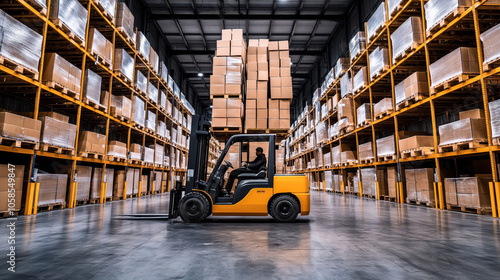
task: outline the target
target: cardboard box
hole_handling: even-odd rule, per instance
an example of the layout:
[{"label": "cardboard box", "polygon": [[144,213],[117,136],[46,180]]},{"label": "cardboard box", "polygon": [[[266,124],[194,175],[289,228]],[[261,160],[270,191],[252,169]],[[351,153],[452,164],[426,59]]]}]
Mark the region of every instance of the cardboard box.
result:
[{"label": "cardboard box", "polygon": [[225,56],[230,56],[231,54],[231,48],[217,48],[216,51],[216,56],[222,57]]},{"label": "cardboard box", "polygon": [[360,144],[358,147],[359,155],[359,159],[362,160],[367,160],[374,159],[373,147],[372,142],[366,142],[368,143]]},{"label": "cardboard box", "polygon": [[243,40],[243,29],[232,29],[232,40]]},{"label": "cardboard box", "polygon": [[281,88],[281,99],[290,99],[290,101],[293,97],[293,89],[290,85],[289,88],[287,85],[285,88],[285,86]]},{"label": "cardboard box", "polygon": [[44,70],[42,80],[45,82],[54,82],[59,84],[67,88],[78,96],[79,96],[80,92],[81,76],[81,70],[75,66],[70,63],[58,54],[54,53],[47,53],[44,62]]},{"label": "cardboard box", "polygon": [[[14,207],[10,207],[15,211],[19,211],[21,207],[23,194],[23,189],[24,173],[25,165],[15,165],[15,168],[11,167],[9,171],[9,165],[2,164],[0,167],[0,213],[3,213],[9,210],[9,189],[15,189],[15,196]],[[9,177],[9,173],[10,175],[12,169],[14,177]],[[9,178],[14,180],[14,182],[9,182]]]},{"label": "cardboard box", "polygon": [[430,203],[435,203],[434,190],[434,169],[430,168],[423,168],[421,169],[409,169],[405,170],[406,184],[407,200],[419,202]]},{"label": "cardboard box", "polygon": [[127,144],[122,142],[116,141],[110,141],[108,147],[108,153],[106,154],[113,156],[123,158],[127,158]]},{"label": "cardboard box", "polygon": [[268,45],[268,49],[270,52],[273,51],[278,51],[279,49],[279,42],[277,41],[270,41]]},{"label": "cardboard box", "polygon": [[110,64],[112,63],[113,48],[113,44],[104,37],[97,29],[92,27],[89,32],[89,40],[87,46],[87,50],[99,55],[100,57]]},{"label": "cardboard box", "polygon": [[216,66],[226,66],[226,57],[219,57],[215,56],[214,58],[213,56],[213,65]]},{"label": "cardboard box", "polygon": [[258,80],[261,81],[268,81],[269,79],[269,72],[267,71],[258,71]]},{"label": "cardboard box", "polygon": [[267,123],[268,119],[267,118],[263,119],[259,119],[259,117],[256,121],[256,128],[259,129],[267,129],[268,127]]},{"label": "cardboard box", "polygon": [[487,142],[486,124],[485,119],[465,119],[443,125],[439,126],[440,146],[469,141]]},{"label": "cardboard box", "polygon": [[84,152],[94,153],[99,154],[105,154],[106,136],[104,135],[89,131],[81,131],[80,135],[79,136],[79,146],[78,150]]},{"label": "cardboard box", "polygon": [[492,180],[492,177],[463,177],[459,178],[445,178],[444,183],[445,187],[446,204],[462,207],[481,208],[487,208],[491,207],[491,201],[489,193],[489,184]]},{"label": "cardboard box", "polygon": [[280,76],[283,77],[291,77],[291,67],[281,67],[280,70]]},{"label": "cardboard box", "polygon": [[462,120],[470,118],[474,119],[476,118],[480,118],[484,119],[485,117],[484,110],[482,109],[475,109],[471,110],[459,112],[459,116],[460,120]]},{"label": "cardboard box", "polygon": [[227,118],[218,118],[212,117],[212,126],[215,127],[226,127],[227,123],[227,121],[226,123]]},{"label": "cardboard box", "polygon": [[268,119],[268,112],[267,108],[261,109],[263,108],[257,108],[257,119]]},{"label": "cardboard box", "polygon": [[268,123],[268,128],[273,129],[280,129],[280,119],[269,118]]},{"label": "cardboard box", "polygon": [[279,53],[279,57],[280,59],[285,58],[289,58],[289,56],[290,58],[289,51],[284,51],[280,50]]},{"label": "cardboard box", "polygon": [[257,100],[261,100],[266,99],[267,101],[268,95],[267,89],[262,89],[264,90],[259,89],[258,91],[257,89]]},{"label": "cardboard box", "polygon": [[[38,115],[38,117],[48,117],[64,122],[69,122],[69,117],[55,112],[39,112]],[[29,117],[29,118],[33,118],[34,114],[33,112],[26,112],[28,113],[23,113],[23,115]]]},{"label": "cardboard box", "polygon": [[396,198],[397,194],[397,185],[398,179],[397,168],[394,166],[389,166],[391,167],[387,167],[387,177],[388,195],[389,197]]},{"label": "cardboard box", "polygon": [[257,99],[257,90],[251,90],[247,89],[247,100],[250,99]]},{"label": "cardboard box", "polygon": [[241,94],[242,92],[242,86],[240,85],[230,84],[226,84],[225,89],[225,94]]},{"label": "cardboard box", "polygon": [[399,148],[400,152],[418,149],[423,148],[434,148],[434,141],[433,136],[416,135],[418,136],[413,136],[408,138],[400,139],[399,142]]},{"label": "cardboard box", "polygon": [[242,121],[241,117],[234,118],[230,117],[228,118],[227,119],[227,127],[242,127]]},{"label": "cardboard box", "polygon": [[232,30],[228,29],[223,29],[222,32],[222,40],[231,40],[232,38]]},{"label": "cardboard box", "polygon": [[39,142],[40,138],[41,126],[41,121],[26,117],[7,112],[0,112],[0,136],[1,136],[19,139],[27,141]]},{"label": "cardboard box", "polygon": [[68,174],[37,174],[37,183],[39,183],[39,190],[38,205],[36,206],[41,206],[53,204],[66,204],[66,195],[68,180]]},{"label": "cardboard box", "polygon": [[247,116],[246,115],[245,121],[245,125],[246,129],[253,129],[257,128],[257,122],[256,118],[250,118]]},{"label": "cardboard box", "polygon": [[289,49],[289,42],[287,41],[280,41],[278,42],[279,46],[279,50],[282,51],[288,51]]},{"label": "cardboard box", "polygon": [[71,149],[75,148],[77,126],[72,124],[49,117],[39,117],[39,119],[42,123],[42,127],[41,142],[49,145]]},{"label": "cardboard box", "polygon": [[223,76],[227,74],[227,72],[226,65],[214,65],[213,68],[213,75],[218,76]]},{"label": "cardboard box", "polygon": [[462,74],[471,75],[479,74],[479,65],[477,53],[477,49],[468,47],[460,47],[430,65],[429,68],[431,80],[431,89],[441,84]]}]

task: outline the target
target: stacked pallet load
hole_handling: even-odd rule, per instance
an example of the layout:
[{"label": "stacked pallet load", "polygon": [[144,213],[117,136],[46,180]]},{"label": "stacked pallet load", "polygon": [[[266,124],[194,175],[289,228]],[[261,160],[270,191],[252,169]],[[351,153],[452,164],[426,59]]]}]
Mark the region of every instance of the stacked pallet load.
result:
[{"label": "stacked pallet load", "polygon": [[39,170],[35,181],[39,184],[39,188],[38,203],[35,207],[41,208],[45,208],[48,210],[52,210],[56,205],[59,208],[64,208],[66,204],[66,196],[68,181],[68,174],[50,174],[43,172]]},{"label": "stacked pallet load", "polygon": [[445,188],[446,205],[448,210],[453,210],[457,209],[463,211],[471,211],[476,212],[479,214],[484,214],[491,213],[491,202],[489,192],[489,184],[492,180],[491,176],[479,175],[475,177],[445,178],[444,182]]},{"label": "stacked pallet load", "polygon": [[130,10],[124,2],[117,3],[115,24],[119,32],[124,36],[128,43],[132,44],[133,47],[135,47],[135,38],[136,38],[134,26],[134,20],[135,20],[134,16]]},{"label": "stacked pallet load", "polygon": [[[0,216],[10,215],[10,211],[16,212],[20,211],[21,205],[21,199],[23,195],[24,165],[17,166],[13,171],[16,179],[13,183],[11,176],[12,166],[3,164],[1,164],[0,167]],[[14,207],[9,206],[9,197],[10,189],[15,189]]]},{"label": "stacked pallet load", "polygon": [[484,112],[479,109],[466,111],[462,112],[461,111],[459,116],[460,120],[439,126],[439,137],[440,141],[438,149],[440,153],[477,148],[487,146],[488,141],[487,136],[486,122],[484,116]]},{"label": "stacked pallet load", "polygon": [[61,90],[63,93],[67,94],[76,99],[80,100],[81,80],[81,69],[74,65],[69,62],[61,56],[56,53],[46,53],[45,57],[43,75],[42,80],[48,87]]},{"label": "stacked pallet load", "polygon": [[246,67],[247,75],[247,83],[245,115],[245,127],[246,131],[251,130],[260,129],[264,130],[268,128],[268,94],[269,76],[268,53],[269,41],[262,39],[260,40],[249,40],[249,44],[247,54],[247,63]]},{"label": "stacked pallet load", "polygon": [[39,145],[41,129],[41,121],[8,112],[0,112],[0,140],[3,145],[9,144],[10,146],[17,147],[24,147],[34,149],[38,149]]},{"label": "stacked pallet load", "polygon": [[85,41],[86,29],[88,17],[88,11],[80,4],[78,0],[52,0],[50,3],[50,12],[49,19],[57,26],[61,29],[65,31],[68,36],[72,39],[76,41],[83,46],[85,45]]},{"label": "stacked pallet load", "polygon": [[240,29],[222,30],[222,40],[218,40],[216,54],[213,60],[213,72],[210,83],[210,96],[213,101],[213,105],[212,126],[215,132],[217,131],[230,129],[235,132],[242,132],[243,102],[242,103],[243,84],[245,77],[244,71],[246,56],[246,43],[243,38],[243,31]]},{"label": "stacked pallet load", "polygon": [[291,74],[291,60],[289,54],[289,45],[288,41],[280,41],[276,42],[269,42],[269,66],[270,86],[269,115],[269,129],[289,130],[290,126],[290,114],[289,110],[291,101],[293,97],[292,81]]},{"label": "stacked pallet load", "polygon": [[422,168],[420,169],[409,169],[405,170],[406,184],[406,192],[407,194],[406,199],[407,203],[411,203],[419,205],[423,204],[429,207],[435,207],[434,180],[434,170],[431,168]]},{"label": "stacked pallet load", "polygon": [[[399,83],[394,87],[396,103],[396,110],[399,110],[405,107],[407,107],[416,102],[421,100],[429,95],[429,87],[426,72],[415,72],[409,76]],[[392,101],[391,103],[391,109],[392,107]]]},{"label": "stacked pallet load", "polygon": [[65,154],[74,155],[74,151],[75,147],[77,126],[73,124],[69,123],[69,117],[53,112],[48,112],[38,117],[41,122],[41,143],[40,151],[53,152],[59,154]]}]

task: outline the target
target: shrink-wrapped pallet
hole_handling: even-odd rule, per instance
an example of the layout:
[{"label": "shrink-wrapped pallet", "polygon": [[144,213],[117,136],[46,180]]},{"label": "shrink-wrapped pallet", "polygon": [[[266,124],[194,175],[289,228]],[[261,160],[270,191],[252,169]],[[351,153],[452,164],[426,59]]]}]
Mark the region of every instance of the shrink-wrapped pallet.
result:
[{"label": "shrink-wrapped pallet", "polygon": [[488,142],[487,138],[486,125],[485,119],[472,119],[468,118],[439,126],[439,136],[440,142],[439,146],[443,146],[453,144],[472,141],[479,142]]},{"label": "shrink-wrapped pallet", "polygon": [[28,141],[39,142],[40,138],[41,126],[41,121],[30,118],[7,112],[0,112],[0,136]]},{"label": "shrink-wrapped pallet", "polygon": [[391,19],[400,8],[405,4],[406,0],[387,0],[388,10],[389,18]]},{"label": "shrink-wrapped pallet", "polygon": [[430,31],[444,20],[450,15],[456,12],[458,16],[462,9],[467,8],[471,6],[472,2],[471,0],[429,0],[424,7],[425,12],[426,24],[427,36],[431,36],[432,34]]},{"label": "shrink-wrapped pallet", "polygon": [[136,71],[135,82],[135,86],[141,91],[145,94],[148,92],[148,83],[147,79],[143,73],[139,70]]},{"label": "shrink-wrapped pallet", "polygon": [[331,154],[331,152],[328,152],[324,153],[324,166],[326,167],[330,167],[332,163]]},{"label": "shrink-wrapped pallet", "polygon": [[173,78],[169,75],[168,78],[168,87],[173,93],[174,89],[174,84],[175,82]]},{"label": "shrink-wrapped pallet", "polygon": [[98,5],[103,7],[106,13],[111,17],[111,18],[113,22],[115,18],[116,0],[96,0],[93,2],[97,2]]},{"label": "shrink-wrapped pallet", "polygon": [[102,168],[94,167],[93,170],[92,178],[90,195],[90,199],[98,199],[101,197],[102,181]]},{"label": "shrink-wrapped pallet", "polygon": [[161,62],[160,64],[161,70],[161,74],[160,72],[162,80],[167,84],[168,84],[168,78],[169,76],[168,69],[164,62]]},{"label": "shrink-wrapped pallet", "polygon": [[372,41],[377,35],[380,29],[382,29],[385,25],[387,21],[386,14],[386,9],[385,2],[382,2],[375,11],[367,22],[367,28],[366,32],[367,32],[368,43]]},{"label": "shrink-wrapped pallet", "polygon": [[489,191],[489,184],[492,180],[491,178],[483,177],[462,177],[460,178],[445,178],[444,182],[445,188],[446,203],[448,205],[473,208],[487,208],[491,207],[491,201]]},{"label": "shrink-wrapped pallet", "polygon": [[361,179],[362,191],[364,195],[377,196],[377,188],[376,184],[377,180],[377,174],[375,168],[362,168],[361,171]]},{"label": "shrink-wrapped pallet", "polygon": [[41,55],[43,36],[29,28],[8,14],[1,10],[0,11],[0,30],[2,30],[0,38],[0,56],[13,61],[38,73],[39,71],[39,66]]},{"label": "shrink-wrapped pallet", "polygon": [[325,189],[328,191],[333,191],[333,184],[332,179],[333,179],[332,175],[332,171],[331,170],[327,170],[326,172],[325,170]]},{"label": "shrink-wrapped pallet", "polygon": [[328,105],[329,104],[325,103],[321,105],[321,119],[325,119],[328,115]]},{"label": "shrink-wrapped pallet", "polygon": [[90,53],[94,55],[98,55],[101,59],[105,60],[110,66],[112,62],[113,48],[113,44],[108,40],[95,28],[91,28],[89,32],[89,41],[87,45],[87,49]]},{"label": "shrink-wrapped pallet", "polygon": [[368,143],[361,144],[358,146],[359,158],[361,160],[369,160],[374,159],[373,147],[372,142],[366,142]]},{"label": "shrink-wrapped pallet", "polygon": [[113,68],[114,70],[119,71],[130,81],[133,81],[134,67],[134,59],[127,53],[125,49],[116,49],[115,52],[115,56]]},{"label": "shrink-wrapped pallet", "polygon": [[163,121],[159,120],[158,122],[157,129],[158,135],[160,135],[160,136],[165,138],[167,137],[166,134],[166,125]]},{"label": "shrink-wrapped pallet", "polygon": [[110,110],[111,108],[111,113],[114,114],[125,117],[125,118],[130,119],[131,117],[132,107],[132,103],[130,99],[124,96],[117,96],[111,95],[111,105]]},{"label": "shrink-wrapped pallet", "polygon": [[89,200],[90,196],[91,187],[92,181],[92,167],[90,166],[83,166],[77,165],[75,171],[76,183],[77,181],[78,185],[76,196],[76,201],[84,201]]},{"label": "shrink-wrapped pallet", "polygon": [[496,117],[500,115],[500,100],[497,100],[489,102],[490,120],[491,120],[492,138],[496,138],[500,137],[500,118]]},{"label": "shrink-wrapped pallet", "polygon": [[155,150],[155,156],[154,160],[155,164],[158,164],[163,165],[164,161],[164,146],[162,145],[157,144],[154,146]]},{"label": "shrink-wrapped pallet", "polygon": [[[68,174],[40,174],[40,172],[37,176],[37,183],[39,183],[39,187],[38,204],[37,206],[41,206],[53,204],[61,204],[66,202],[66,193],[68,181]],[[87,195],[88,198],[88,192]]]},{"label": "shrink-wrapped pallet", "polygon": [[338,137],[339,135],[339,133],[338,122],[334,123],[334,124],[330,126],[328,133],[329,135],[329,139],[331,139],[335,137]]},{"label": "shrink-wrapped pallet", "polygon": [[363,104],[357,108],[357,125],[360,126],[364,124],[368,124],[371,120],[371,118],[370,103],[367,103]]},{"label": "shrink-wrapped pallet", "polygon": [[338,79],[343,73],[349,69],[350,65],[349,58],[339,58],[336,63],[334,73],[334,79]]},{"label": "shrink-wrapped pallet", "polygon": [[116,26],[118,29],[123,31],[131,40],[135,42],[136,38],[134,28],[134,17],[132,13],[129,9],[126,4],[122,2],[118,2],[117,4],[116,21]]},{"label": "shrink-wrapped pallet", "polygon": [[480,36],[483,44],[484,58],[484,64],[486,65],[492,62],[494,62],[500,59],[500,24],[497,24],[496,26],[484,32]]},{"label": "shrink-wrapped pallet", "polygon": [[371,80],[373,81],[374,79],[382,74],[389,69],[390,64],[389,60],[388,49],[386,48],[382,48],[378,47],[369,55],[370,65],[370,72]]},{"label": "shrink-wrapped pallet", "polygon": [[353,109],[353,102],[352,98],[348,97],[349,98],[343,98],[339,101],[338,106],[338,119],[340,120],[344,118],[350,119],[349,120],[349,122],[353,123],[354,119],[353,114],[354,107]]},{"label": "shrink-wrapped pallet", "polygon": [[142,126],[143,128],[145,125],[146,114],[145,111],[145,102],[140,97],[135,95],[134,97],[133,104],[132,121]]},{"label": "shrink-wrapped pallet", "polygon": [[316,138],[318,142],[327,141],[328,139],[328,133],[327,126],[327,122],[319,122],[316,126]]},{"label": "shrink-wrapped pallet", "polygon": [[158,101],[158,90],[156,86],[154,86],[150,81],[148,89],[148,96],[152,101],[153,99],[154,105],[155,103],[155,106]]},{"label": "shrink-wrapped pallet", "polygon": [[399,149],[401,152],[406,151],[424,148],[434,148],[434,141],[433,136],[417,135],[415,136],[414,136],[402,139],[399,140]]},{"label": "shrink-wrapped pallet", "polygon": [[114,169],[110,168],[106,168],[105,171],[104,183],[106,183],[106,198],[111,198],[113,195],[114,175]]},{"label": "shrink-wrapped pallet", "polygon": [[101,90],[102,78],[97,74],[91,70],[86,68],[84,80],[83,97],[89,100],[93,103],[96,104],[100,104],[101,96]]},{"label": "shrink-wrapped pallet", "polygon": [[78,139],[78,151],[99,154],[105,154],[106,139],[106,135],[101,134],[90,131],[81,131],[81,132]]},{"label": "shrink-wrapped pallet", "polygon": [[[392,198],[396,198],[397,194],[398,173],[398,171],[397,167],[393,166],[389,166],[388,168],[387,166],[387,179],[388,193],[387,195]],[[401,173],[404,174],[404,173],[405,172]]]},{"label": "shrink-wrapped pallet", "polygon": [[116,170],[114,173],[113,182],[114,183],[110,185],[108,181],[108,191],[111,187],[113,196],[114,199],[123,197],[124,181],[125,183],[126,174],[125,170]]},{"label": "shrink-wrapped pallet", "polygon": [[81,79],[81,70],[66,60],[61,56],[55,53],[46,53],[44,61],[44,70],[42,80],[45,82],[52,82],[57,84],[73,92],[77,96],[79,96],[81,87],[80,83]]},{"label": "shrink-wrapped pallet", "polygon": [[366,41],[365,32],[361,31],[357,32],[356,33],[350,41],[349,43],[350,59],[352,63],[366,48]]},{"label": "shrink-wrapped pallet", "polygon": [[341,154],[341,162],[344,163],[357,162],[356,153],[355,151],[342,151]]},{"label": "shrink-wrapped pallet", "polygon": [[150,110],[148,110],[147,113],[146,127],[152,130],[153,131],[155,131],[156,125],[156,116],[154,112]]},{"label": "shrink-wrapped pallet", "polygon": [[423,35],[421,17],[409,17],[402,25],[391,34],[392,54],[394,64],[397,58],[404,56],[406,51],[416,49],[419,45],[423,43],[424,37]]},{"label": "shrink-wrapped pallet", "polygon": [[384,113],[385,112],[387,112],[393,110],[393,107],[392,98],[384,98],[374,105],[374,116],[375,118]]},{"label": "shrink-wrapped pallet", "polygon": [[359,91],[361,91],[368,86],[367,68],[366,67],[362,67],[353,78],[353,92],[356,93]]},{"label": "shrink-wrapped pallet", "polygon": [[431,168],[423,168],[421,169],[409,169],[405,170],[406,184],[407,200],[412,201],[424,203],[431,203],[431,205],[435,202],[434,187],[434,170]]},{"label": "shrink-wrapped pallet", "polygon": [[159,58],[157,52],[151,47],[150,46],[149,56],[149,60],[152,70],[156,73],[160,73],[159,71],[162,69],[159,69]]},{"label": "shrink-wrapped pallet", "polygon": [[414,98],[419,95],[428,95],[429,91],[429,88],[427,80],[427,76],[426,72],[414,72],[414,73],[398,84],[396,85],[394,90],[395,92],[396,104],[399,104],[404,101],[409,99]]},{"label": "shrink-wrapped pallet", "polygon": [[137,49],[140,55],[142,55],[144,59],[148,60],[149,59],[150,49],[150,44],[146,37],[145,36],[141,31],[138,31],[136,37]]},{"label": "shrink-wrapped pallet", "polygon": [[341,146],[339,145],[332,148],[332,163],[333,165],[337,165],[341,163]]},{"label": "shrink-wrapped pallet", "polygon": [[341,96],[342,98],[346,96],[347,96],[353,92],[352,87],[352,81],[348,74],[347,74],[343,76],[340,81]]},{"label": "shrink-wrapped pallet", "polygon": [[143,147],[144,151],[143,160],[144,162],[153,164],[154,162],[154,149],[152,148],[147,147]]},{"label": "shrink-wrapped pallet", "polygon": [[341,184],[342,180],[341,175],[339,174],[334,174],[332,175],[333,187],[335,192],[342,192]]},{"label": "shrink-wrapped pallet", "polygon": [[167,109],[167,95],[165,91],[163,90],[161,90],[160,95],[160,101],[159,106],[164,109]]},{"label": "shrink-wrapped pallet", "polygon": [[107,155],[110,156],[121,158],[127,158],[127,144],[122,142],[116,141],[110,141],[108,145],[108,150]]},{"label": "shrink-wrapped pallet", "polygon": [[50,117],[44,116],[46,117],[39,117],[39,119],[42,123],[41,143],[64,148],[73,149],[75,148],[76,134],[77,126],[73,124]]},{"label": "shrink-wrapped pallet", "polygon": [[88,15],[88,11],[80,4],[78,0],[51,0],[50,11],[49,19],[53,21],[59,21],[83,42],[85,42],[85,35],[87,23]]},{"label": "shrink-wrapped pallet", "polygon": [[376,140],[377,150],[377,157],[383,157],[388,156],[395,155],[396,151],[395,150],[395,144],[394,135],[392,135],[387,137],[381,138]]},{"label": "shrink-wrapped pallet", "polygon": [[448,81],[461,76],[459,75],[472,75],[479,74],[479,65],[477,52],[477,48],[464,47],[460,47],[430,65],[429,68],[431,80],[431,89]]}]

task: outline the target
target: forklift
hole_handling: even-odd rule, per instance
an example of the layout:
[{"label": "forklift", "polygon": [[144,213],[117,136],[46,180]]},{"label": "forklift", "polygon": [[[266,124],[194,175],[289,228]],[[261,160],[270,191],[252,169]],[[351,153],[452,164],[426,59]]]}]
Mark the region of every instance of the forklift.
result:
[{"label": "forklift", "polygon": [[[209,215],[218,216],[264,216],[271,215],[275,221],[284,223],[295,221],[299,213],[303,216],[308,215],[310,210],[310,198],[308,178],[304,175],[286,175],[276,174],[275,157],[276,134],[245,134],[232,136],[227,142],[207,181],[207,170],[211,123],[202,116],[195,115],[192,119],[192,125],[188,161],[186,183],[184,187],[179,181],[170,192],[169,218],[173,219],[179,216],[186,222],[195,223],[204,221]],[[268,166],[262,168],[256,173],[242,173],[237,178],[237,183],[232,196],[221,196],[221,191],[225,183],[225,175],[228,170],[234,168],[231,162],[224,160],[231,146],[250,142],[259,142],[263,147],[268,146]]]}]

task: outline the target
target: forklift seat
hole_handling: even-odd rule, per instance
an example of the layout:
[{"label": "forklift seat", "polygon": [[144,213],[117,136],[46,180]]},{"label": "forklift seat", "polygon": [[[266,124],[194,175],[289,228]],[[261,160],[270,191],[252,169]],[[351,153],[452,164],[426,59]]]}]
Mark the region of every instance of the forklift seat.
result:
[{"label": "forklift seat", "polygon": [[266,178],[267,167],[265,166],[264,166],[259,169],[259,172],[255,173],[244,173],[240,174],[237,178],[238,180],[257,179],[262,179]]}]

